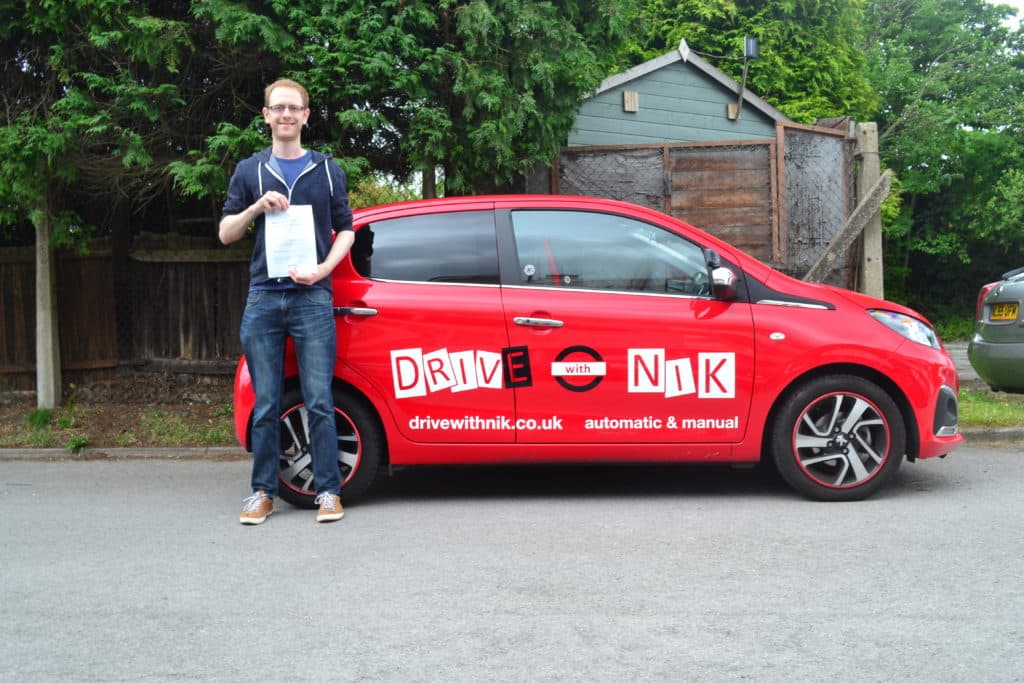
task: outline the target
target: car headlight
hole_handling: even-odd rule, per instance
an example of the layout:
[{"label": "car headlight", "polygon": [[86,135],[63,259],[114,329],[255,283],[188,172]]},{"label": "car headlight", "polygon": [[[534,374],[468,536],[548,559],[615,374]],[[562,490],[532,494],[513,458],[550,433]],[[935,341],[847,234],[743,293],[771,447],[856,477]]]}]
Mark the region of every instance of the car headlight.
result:
[{"label": "car headlight", "polygon": [[920,320],[911,316],[887,310],[869,309],[868,313],[876,320],[902,336],[917,343],[937,349],[941,347],[934,329]]}]

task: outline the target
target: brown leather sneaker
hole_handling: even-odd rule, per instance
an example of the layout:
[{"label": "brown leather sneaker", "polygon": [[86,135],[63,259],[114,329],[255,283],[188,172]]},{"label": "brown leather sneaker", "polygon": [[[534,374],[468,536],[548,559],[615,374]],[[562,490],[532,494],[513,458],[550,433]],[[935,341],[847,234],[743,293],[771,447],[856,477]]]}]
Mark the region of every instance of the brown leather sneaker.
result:
[{"label": "brown leather sneaker", "polygon": [[328,493],[322,493],[317,496],[316,501],[319,505],[317,517],[317,522],[328,522],[340,520],[344,517],[344,512],[339,495]]},{"label": "brown leather sneaker", "polygon": [[263,523],[269,515],[273,513],[273,499],[262,491],[255,491],[253,495],[247,498],[243,502],[243,507],[240,519],[240,523],[248,525],[257,525]]}]

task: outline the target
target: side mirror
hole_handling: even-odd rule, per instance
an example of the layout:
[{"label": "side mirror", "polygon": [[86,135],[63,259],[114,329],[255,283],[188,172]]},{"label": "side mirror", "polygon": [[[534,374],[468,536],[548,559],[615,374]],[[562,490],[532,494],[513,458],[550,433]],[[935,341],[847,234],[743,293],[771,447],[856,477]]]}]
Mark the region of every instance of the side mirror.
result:
[{"label": "side mirror", "polygon": [[730,268],[721,266],[721,258],[717,251],[707,248],[704,251],[706,264],[710,273],[713,296],[717,299],[725,301],[733,300],[736,296],[735,283],[738,277]]},{"label": "side mirror", "polygon": [[735,285],[737,278],[736,274],[728,267],[717,266],[712,271],[712,280],[713,292],[716,299],[727,301],[733,300],[736,296],[736,290]]},{"label": "side mirror", "polygon": [[718,268],[721,264],[721,257],[714,249],[705,248],[704,251],[705,261],[710,271]]}]

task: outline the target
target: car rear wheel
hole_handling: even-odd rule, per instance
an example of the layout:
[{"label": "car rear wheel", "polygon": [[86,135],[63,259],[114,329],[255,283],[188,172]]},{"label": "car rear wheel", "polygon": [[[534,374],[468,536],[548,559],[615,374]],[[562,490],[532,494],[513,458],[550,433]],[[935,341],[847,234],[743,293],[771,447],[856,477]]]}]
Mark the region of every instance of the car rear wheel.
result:
[{"label": "car rear wheel", "polygon": [[783,479],[795,489],[810,498],[834,501],[858,500],[872,495],[896,474],[905,453],[905,427],[899,410],[888,394],[877,385],[860,377],[842,375],[813,379],[781,399],[786,403],[775,419],[770,445],[775,463]]},{"label": "car rear wheel", "polygon": [[[334,406],[338,438],[338,455],[342,484],[342,498],[346,503],[366,493],[372,486],[377,476],[382,458],[383,442],[382,432],[373,412],[363,399],[339,389],[334,396]],[[278,495],[284,500],[299,507],[315,508],[316,490],[314,484],[307,411],[300,391],[297,387],[283,396],[280,434],[281,448]]]}]

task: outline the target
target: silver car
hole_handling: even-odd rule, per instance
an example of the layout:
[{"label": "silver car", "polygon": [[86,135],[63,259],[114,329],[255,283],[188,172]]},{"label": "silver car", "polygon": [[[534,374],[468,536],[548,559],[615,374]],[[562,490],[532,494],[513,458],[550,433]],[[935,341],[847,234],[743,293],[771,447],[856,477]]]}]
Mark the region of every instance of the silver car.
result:
[{"label": "silver car", "polygon": [[994,390],[1012,393],[1024,393],[1024,319],[1021,314],[1022,304],[1024,300],[1024,266],[1004,273],[1001,280],[984,285],[980,290],[976,309],[974,334],[968,347],[968,356],[971,364],[980,377]]}]

